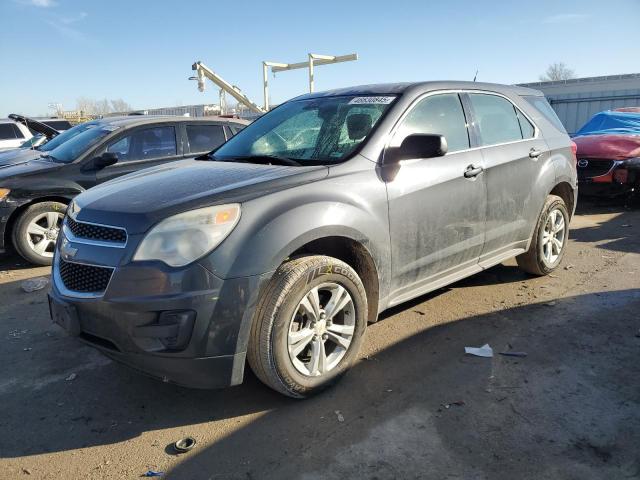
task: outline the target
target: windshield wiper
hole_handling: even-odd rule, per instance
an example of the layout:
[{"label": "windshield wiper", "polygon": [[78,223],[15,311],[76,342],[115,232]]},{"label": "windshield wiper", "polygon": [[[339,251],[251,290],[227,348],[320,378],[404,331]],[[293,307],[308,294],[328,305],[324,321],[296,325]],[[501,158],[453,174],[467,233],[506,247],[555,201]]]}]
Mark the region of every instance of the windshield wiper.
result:
[{"label": "windshield wiper", "polygon": [[41,153],[40,158],[48,159],[55,162],[56,162],[60,161],[55,157],[50,154],[42,154]]},{"label": "windshield wiper", "polygon": [[211,156],[212,160],[227,162],[244,162],[248,163],[277,164],[288,166],[301,166],[302,164],[300,161],[290,158],[282,156],[265,154],[257,154],[259,155],[239,156],[231,157],[227,159],[222,159]]}]

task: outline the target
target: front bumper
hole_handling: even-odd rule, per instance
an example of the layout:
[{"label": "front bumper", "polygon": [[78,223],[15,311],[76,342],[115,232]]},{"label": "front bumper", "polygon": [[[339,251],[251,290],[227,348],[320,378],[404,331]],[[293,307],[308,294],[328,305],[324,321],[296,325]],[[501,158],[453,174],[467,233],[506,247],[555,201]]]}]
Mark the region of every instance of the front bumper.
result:
[{"label": "front bumper", "polygon": [[8,205],[0,200],[0,253],[2,253],[6,250],[8,235],[7,226],[10,218],[13,213],[17,207],[12,205]]},{"label": "front bumper", "polygon": [[159,262],[147,262],[116,267],[104,295],[97,297],[76,296],[67,290],[60,278],[58,252],[54,261],[51,290],[49,295],[52,318],[69,332],[113,359],[164,381],[195,388],[214,388],[234,385],[242,383],[249,330],[261,286],[268,276],[259,276],[222,280],[197,263],[178,269],[170,268]]},{"label": "front bumper", "polygon": [[640,185],[640,163],[635,161],[634,162],[624,161],[612,161],[612,165],[610,169],[604,173],[596,175],[579,175],[578,182],[581,194],[585,196],[615,197],[632,193]]}]

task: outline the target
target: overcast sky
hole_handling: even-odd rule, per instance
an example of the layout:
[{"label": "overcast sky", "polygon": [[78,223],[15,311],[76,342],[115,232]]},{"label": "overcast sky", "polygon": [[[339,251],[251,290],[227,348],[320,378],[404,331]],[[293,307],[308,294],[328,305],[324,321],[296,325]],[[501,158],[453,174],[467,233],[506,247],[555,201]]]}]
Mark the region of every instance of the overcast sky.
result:
[{"label": "overcast sky", "polygon": [[[564,61],[579,77],[640,72],[640,57],[635,36],[640,22],[640,0],[539,0],[532,2],[459,0],[438,2],[421,0],[411,1],[253,1],[235,0],[231,2],[137,0],[84,1],[78,0],[0,0],[0,117],[9,113],[44,114],[50,102],[61,103],[66,110],[74,110],[77,97],[124,99],[135,108],[144,108],[217,102],[218,94],[211,83],[203,94],[187,78],[192,74],[190,65],[199,59],[262,105],[261,61],[298,62],[305,60],[308,52],[336,55],[358,52],[359,61],[316,68],[316,90],[366,83],[444,79],[472,79],[478,68],[478,80],[505,83],[535,82],[551,62]],[[306,70],[279,73],[271,80],[273,104],[307,91]]]}]

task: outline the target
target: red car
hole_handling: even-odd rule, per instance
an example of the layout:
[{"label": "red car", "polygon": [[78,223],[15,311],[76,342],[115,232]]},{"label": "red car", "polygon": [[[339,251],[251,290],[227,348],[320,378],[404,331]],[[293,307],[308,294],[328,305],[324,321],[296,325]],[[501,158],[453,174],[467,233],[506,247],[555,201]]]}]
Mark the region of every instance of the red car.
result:
[{"label": "red car", "polygon": [[577,165],[580,193],[587,196],[607,196],[611,197],[623,195],[637,194],[640,188],[640,107],[627,107],[616,110],[601,112],[592,117],[577,133],[573,140],[577,146]]}]

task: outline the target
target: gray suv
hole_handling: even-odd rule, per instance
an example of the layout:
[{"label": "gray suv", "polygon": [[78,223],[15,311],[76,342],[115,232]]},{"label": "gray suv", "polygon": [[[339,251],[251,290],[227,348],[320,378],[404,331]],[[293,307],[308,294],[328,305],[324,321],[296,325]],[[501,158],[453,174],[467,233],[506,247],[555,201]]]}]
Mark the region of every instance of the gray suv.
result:
[{"label": "gray suv", "polygon": [[71,203],[55,253],[50,304],[53,319],[71,333],[114,359],[169,382],[203,388],[241,384],[246,362],[264,383],[287,396],[306,397],[334,383],[356,359],[366,328],[384,310],[514,257],[525,271],[544,276],[558,267],[567,246],[568,227],[577,199],[575,158],[570,140],[540,92],[524,88],[467,82],[429,82],[363,86],[301,96],[276,107],[210,154],[152,168],[97,186],[80,195]]}]

